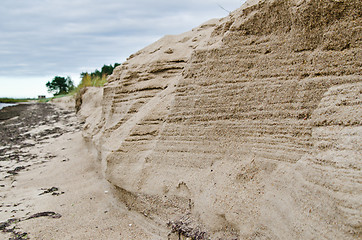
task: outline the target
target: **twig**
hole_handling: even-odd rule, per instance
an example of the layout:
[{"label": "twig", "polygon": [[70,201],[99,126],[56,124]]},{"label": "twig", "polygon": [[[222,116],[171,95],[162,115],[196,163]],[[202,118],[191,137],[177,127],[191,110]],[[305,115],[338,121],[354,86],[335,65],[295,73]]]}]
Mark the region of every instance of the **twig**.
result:
[{"label": "twig", "polygon": [[231,11],[226,10],[225,8],[218,3],[216,3],[219,7],[230,14],[231,14]]}]

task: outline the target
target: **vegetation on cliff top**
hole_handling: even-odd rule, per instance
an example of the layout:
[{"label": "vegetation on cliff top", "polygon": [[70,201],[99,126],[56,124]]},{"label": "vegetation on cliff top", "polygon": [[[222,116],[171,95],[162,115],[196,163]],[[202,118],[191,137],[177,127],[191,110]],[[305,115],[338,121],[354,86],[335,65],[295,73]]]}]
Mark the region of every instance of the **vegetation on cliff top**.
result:
[{"label": "vegetation on cliff top", "polygon": [[109,64],[111,65],[103,65],[100,72],[97,68],[94,72],[89,73],[87,72],[82,72],[80,75],[82,80],[81,81],[77,88],[78,91],[82,88],[90,86],[99,87],[103,86],[107,81],[107,76],[112,74],[114,69],[115,68],[121,64],[118,63],[113,64],[115,65]]},{"label": "vegetation on cliff top", "polygon": [[53,80],[46,83],[49,92],[52,92],[56,97],[63,96],[69,94],[73,95],[79,93],[81,89],[92,86],[93,87],[102,87],[107,81],[107,76],[112,74],[114,69],[121,64],[115,63],[114,65],[110,64],[111,65],[103,65],[100,72],[97,68],[94,72],[89,73],[85,72],[80,73],[81,81],[77,87],[75,87],[73,82],[70,77],[63,77],[57,76],[53,78]]},{"label": "vegetation on cliff top", "polygon": [[113,64],[115,65],[109,64],[111,65],[103,65],[100,72],[97,68],[94,72],[89,73],[87,72],[83,72],[80,74],[81,78],[81,81],[77,88],[77,92],[81,89],[85,87],[93,86],[96,87],[100,87],[104,85],[107,81],[107,76],[112,74],[114,69],[115,68],[121,64],[118,63]]}]

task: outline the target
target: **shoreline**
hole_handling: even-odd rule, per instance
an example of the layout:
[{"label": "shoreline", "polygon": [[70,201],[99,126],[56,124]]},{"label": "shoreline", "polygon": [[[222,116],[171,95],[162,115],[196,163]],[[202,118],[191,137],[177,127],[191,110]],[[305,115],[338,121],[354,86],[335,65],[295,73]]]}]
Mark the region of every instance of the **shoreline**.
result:
[{"label": "shoreline", "polygon": [[17,103],[1,103],[0,101],[0,110],[2,110],[4,108],[17,105]]},{"label": "shoreline", "polygon": [[0,121],[6,120],[16,116],[21,115],[21,112],[24,111],[29,106],[33,104],[39,104],[36,102],[21,102],[17,103],[1,103],[7,105],[0,108]]}]

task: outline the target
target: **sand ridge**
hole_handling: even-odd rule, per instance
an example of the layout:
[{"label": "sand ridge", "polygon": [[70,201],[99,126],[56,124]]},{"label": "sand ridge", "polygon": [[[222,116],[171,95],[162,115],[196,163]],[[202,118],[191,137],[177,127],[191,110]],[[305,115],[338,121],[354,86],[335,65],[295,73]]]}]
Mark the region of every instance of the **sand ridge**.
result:
[{"label": "sand ridge", "polygon": [[[116,187],[115,195],[133,211],[148,215],[149,221],[162,226],[168,222],[178,223],[182,219],[188,219],[189,229],[200,229],[212,238],[240,239],[261,238],[309,239],[315,237],[353,239],[361,235],[361,165],[360,132],[361,118],[361,44],[360,39],[361,9],[359,1],[276,0],[272,1],[251,1],[225,18],[207,22],[189,32],[176,36],[167,36],[136,53],[115,70],[103,90],[100,122],[94,121],[86,131],[92,141],[104,166],[106,179]],[[187,236],[183,225],[169,224],[173,228],[178,225],[181,233]]]}]

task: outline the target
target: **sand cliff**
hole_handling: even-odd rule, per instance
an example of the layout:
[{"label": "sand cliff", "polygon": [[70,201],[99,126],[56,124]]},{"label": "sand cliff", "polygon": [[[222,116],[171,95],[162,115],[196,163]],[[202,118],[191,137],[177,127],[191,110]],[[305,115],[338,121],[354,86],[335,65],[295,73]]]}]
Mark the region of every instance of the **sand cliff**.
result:
[{"label": "sand cliff", "polygon": [[212,20],[184,34],[165,37],[134,54],[111,74],[102,92],[92,89],[83,94],[83,102],[79,114],[85,121],[84,136],[93,146],[103,169],[105,178],[114,186],[114,193],[129,210],[140,214],[143,222],[150,232],[169,226],[169,230],[192,236],[208,236],[214,239],[310,239],[314,238],[339,239],[355,239],[361,237],[362,226],[361,95],[362,91],[361,70],[361,3],[357,0],[269,0],[248,2],[225,18]]}]

